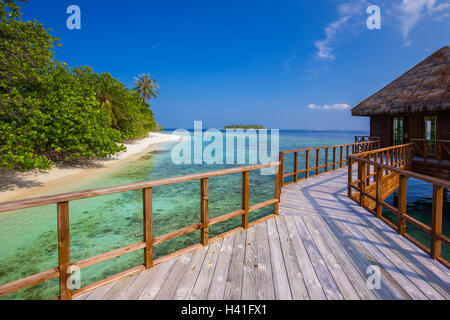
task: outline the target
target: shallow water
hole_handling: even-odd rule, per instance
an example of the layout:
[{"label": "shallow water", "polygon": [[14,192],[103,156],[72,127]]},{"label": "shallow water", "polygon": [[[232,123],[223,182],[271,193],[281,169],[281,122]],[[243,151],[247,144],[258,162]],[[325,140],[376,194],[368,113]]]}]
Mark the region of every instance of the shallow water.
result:
[{"label": "shallow water", "polygon": [[[71,262],[77,261],[143,240],[142,221],[142,190],[75,201],[70,201],[70,230]],[[56,205],[51,205],[0,214],[0,285],[24,277],[56,267],[58,263],[57,248]],[[75,181],[62,187],[56,193],[130,183],[228,168],[241,165],[176,165],[172,163],[170,151],[175,144],[162,146],[155,152],[150,152],[133,161],[124,164],[108,173],[98,177]],[[153,215],[154,235],[158,236],[198,222],[200,218],[200,185],[199,180],[153,188]],[[209,178],[209,214],[213,217],[237,210],[241,207],[241,174]],[[366,134],[359,132],[336,132],[280,131],[280,149],[285,150],[348,143],[353,143],[355,135]],[[81,271],[82,286],[143,263],[143,254],[141,250],[136,252],[89,267]],[[408,202],[411,215],[429,224],[431,208],[431,192],[419,182],[410,180],[409,185]],[[274,175],[261,175],[259,171],[250,173],[250,205],[273,198],[274,186]],[[48,299],[58,295],[58,278],[3,297],[9,299]],[[155,246],[155,258],[197,243],[201,239],[198,231]],[[242,220],[238,217],[215,225],[210,228],[210,237],[239,226]],[[251,221],[271,213],[274,207],[266,207],[251,214]],[[448,205],[446,205],[444,226],[447,236],[449,223]],[[293,165],[292,157],[286,157],[286,167],[290,169]],[[448,256],[448,249],[443,244],[444,254]],[[311,158],[311,164],[315,162],[315,153]],[[304,161],[300,161],[299,166],[304,168]],[[416,230],[408,230],[413,235]]]}]

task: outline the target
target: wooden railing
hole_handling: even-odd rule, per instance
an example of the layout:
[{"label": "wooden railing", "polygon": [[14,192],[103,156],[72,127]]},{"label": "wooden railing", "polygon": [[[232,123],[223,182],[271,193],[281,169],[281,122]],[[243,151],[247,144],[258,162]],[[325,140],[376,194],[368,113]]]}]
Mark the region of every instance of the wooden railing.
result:
[{"label": "wooden railing", "polygon": [[[202,246],[204,246],[233,232],[244,229],[273,217],[278,214],[281,188],[280,169],[280,162],[242,167],[169,178],[118,186],[55,195],[4,203],[0,203],[0,213],[52,204],[57,204],[58,246],[59,266],[49,270],[0,286],[0,296],[26,288],[59,276],[60,300],[68,300],[101,286],[119,279],[152,267],[173,257]],[[125,192],[140,189],[143,193],[143,222],[144,234],[143,241],[80,261],[72,262],[70,258],[69,211],[69,201]],[[152,188],[167,185],[185,182],[199,179],[201,187],[200,201],[201,207],[200,222],[158,237],[153,237],[152,208]],[[68,287],[69,267],[76,266],[82,269],[144,248],[144,258],[143,264],[105,279],[73,291]],[[242,209],[210,219],[208,213],[208,178],[228,175],[242,172]],[[261,203],[249,206],[249,175],[251,171],[277,166],[275,177],[274,198]],[[153,246],[192,232],[201,229],[201,238],[199,243],[157,259],[153,258]],[[234,218],[242,215],[242,226],[219,235],[210,239],[208,230],[209,226]],[[274,205],[274,210],[272,214],[255,221],[249,224],[249,213],[270,205]]]},{"label": "wooden railing", "polygon": [[[441,256],[441,243],[450,245],[450,239],[442,233],[443,205],[443,188],[450,188],[450,182],[445,180],[435,178],[410,171],[413,155],[413,143],[353,155],[349,156],[348,177],[348,196],[353,200],[368,210],[423,250],[448,267],[450,266],[449,262]],[[428,226],[407,214],[407,178],[413,178],[433,184],[432,217],[432,226]],[[426,246],[406,232],[406,222],[412,224],[431,235],[430,247]],[[396,225],[383,216],[383,207],[398,215],[398,224]],[[383,201],[396,190],[398,190],[398,208]],[[353,173],[354,163],[358,167],[358,179],[353,181]],[[353,190],[358,191],[353,194]]]},{"label": "wooden railing", "polygon": [[363,142],[380,141],[380,139],[379,137],[369,136],[355,136],[355,143]]},{"label": "wooden railing", "polygon": [[[283,151],[280,152],[281,170],[281,184],[282,186],[301,181],[310,177],[311,172],[316,175],[343,167],[347,165],[349,155],[355,153],[365,151],[374,150],[379,148],[379,138],[373,137],[373,141],[360,142],[351,144],[336,145],[312,148]],[[286,154],[294,154],[293,172],[285,173]],[[304,159],[305,169],[299,169],[299,158],[302,154],[304,152]],[[315,163],[312,167],[310,163],[310,154],[315,154]],[[293,181],[285,182],[285,178],[293,176]],[[323,165],[320,160],[321,155],[324,155]],[[299,175],[305,173],[305,177],[299,179]],[[339,149],[339,159],[337,159],[338,151]]]},{"label": "wooden railing", "polygon": [[426,161],[432,159],[441,162],[444,160],[450,160],[450,140],[436,140],[414,139],[410,139],[414,146],[414,155],[422,158]]}]

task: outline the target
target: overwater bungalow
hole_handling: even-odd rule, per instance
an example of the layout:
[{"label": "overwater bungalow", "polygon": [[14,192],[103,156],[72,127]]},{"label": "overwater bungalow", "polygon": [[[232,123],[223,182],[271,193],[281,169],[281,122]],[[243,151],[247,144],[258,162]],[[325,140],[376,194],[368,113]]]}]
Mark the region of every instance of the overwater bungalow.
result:
[{"label": "overwater bungalow", "polygon": [[414,153],[415,157],[412,165],[414,171],[433,176],[450,180],[450,50],[450,46],[445,46],[431,55],[382,89],[353,108],[352,115],[370,117],[370,136],[381,138],[381,146],[386,147],[408,143],[412,142],[415,146]]}]

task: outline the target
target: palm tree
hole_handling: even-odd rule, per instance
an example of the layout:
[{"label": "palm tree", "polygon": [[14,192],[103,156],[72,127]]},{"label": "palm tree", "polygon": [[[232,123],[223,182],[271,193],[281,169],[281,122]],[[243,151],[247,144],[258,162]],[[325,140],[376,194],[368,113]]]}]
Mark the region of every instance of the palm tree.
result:
[{"label": "palm tree", "polygon": [[99,76],[96,89],[97,93],[96,97],[100,104],[101,108],[106,110],[110,116],[114,125],[118,126],[117,125],[118,120],[122,119],[124,116],[121,111],[122,104],[120,100],[120,92],[122,89],[119,84],[111,75],[107,73],[104,73]]},{"label": "palm tree", "polygon": [[137,78],[135,78],[135,86],[134,90],[136,90],[141,97],[142,97],[143,101],[148,102],[151,97],[157,98],[157,94],[159,94],[159,85],[156,84],[157,80],[155,79],[151,80],[150,78],[150,74],[142,74]]}]

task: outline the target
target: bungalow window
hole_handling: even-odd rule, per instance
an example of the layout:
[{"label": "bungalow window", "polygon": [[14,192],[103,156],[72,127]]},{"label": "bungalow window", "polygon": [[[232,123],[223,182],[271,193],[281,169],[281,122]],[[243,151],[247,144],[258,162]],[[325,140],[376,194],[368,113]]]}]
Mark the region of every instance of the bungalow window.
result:
[{"label": "bungalow window", "polygon": [[430,140],[436,140],[436,116],[427,116],[424,118],[425,122],[425,131],[424,129],[425,135],[425,139]]},{"label": "bungalow window", "polygon": [[399,117],[395,117],[393,120],[393,144],[395,145],[399,145],[403,144],[403,118]]}]

